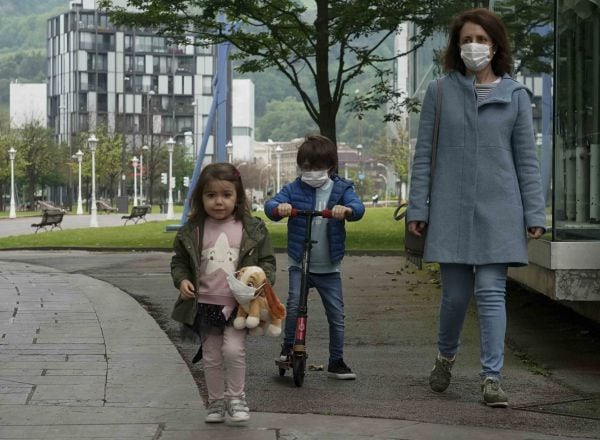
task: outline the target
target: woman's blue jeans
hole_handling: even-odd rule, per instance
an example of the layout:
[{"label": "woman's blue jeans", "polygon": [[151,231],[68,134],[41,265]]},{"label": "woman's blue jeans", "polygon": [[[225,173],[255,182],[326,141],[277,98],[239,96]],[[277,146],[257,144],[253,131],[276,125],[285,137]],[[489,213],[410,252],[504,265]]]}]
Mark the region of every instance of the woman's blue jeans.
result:
[{"label": "woman's blue jeans", "polygon": [[459,340],[470,298],[475,295],[477,306],[480,330],[480,358],[482,369],[480,374],[483,379],[487,377],[499,378],[504,360],[504,343],[506,328],[506,317],[505,300],[507,268],[506,264],[473,265],[457,264],[440,264],[442,285],[442,297],[440,307],[440,315],[438,339],[438,348],[441,355],[448,358],[455,356],[460,344]]},{"label": "woman's blue jeans", "polygon": [[[344,307],[341,278],[341,274],[338,272],[321,274],[319,273],[310,273],[308,279],[308,284],[309,288],[316,288],[320,296],[324,306],[329,326],[329,363],[333,362],[343,358],[344,334]],[[296,267],[290,267],[289,272],[289,291],[287,303],[287,312],[285,324],[285,329],[284,344],[291,346],[294,342],[296,323],[300,296],[301,276],[301,270]]]}]

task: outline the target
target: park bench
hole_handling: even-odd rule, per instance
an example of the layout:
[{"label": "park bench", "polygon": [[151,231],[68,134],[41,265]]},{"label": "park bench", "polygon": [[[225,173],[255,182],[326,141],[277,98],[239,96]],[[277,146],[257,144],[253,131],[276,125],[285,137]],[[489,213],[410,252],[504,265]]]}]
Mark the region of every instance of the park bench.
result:
[{"label": "park bench", "polygon": [[141,206],[133,206],[130,214],[121,217],[126,220],[124,224],[125,226],[129,220],[133,221],[135,225],[141,219],[147,221],[145,217],[149,210],[151,206],[143,205]]},{"label": "park bench", "polygon": [[64,211],[63,209],[56,206],[52,203],[47,201],[45,201],[40,200],[36,202],[38,207],[41,211],[51,210],[60,211]]},{"label": "park bench", "polygon": [[97,210],[102,211],[106,212],[104,213],[111,212],[117,212],[117,208],[115,208],[110,205],[104,201],[100,200],[96,202],[97,208]]},{"label": "park bench", "polygon": [[47,230],[47,227],[51,227],[50,232],[56,227],[62,230],[61,224],[64,216],[64,211],[57,209],[47,209],[43,211],[41,222],[30,225],[36,228],[35,234],[42,228]]}]

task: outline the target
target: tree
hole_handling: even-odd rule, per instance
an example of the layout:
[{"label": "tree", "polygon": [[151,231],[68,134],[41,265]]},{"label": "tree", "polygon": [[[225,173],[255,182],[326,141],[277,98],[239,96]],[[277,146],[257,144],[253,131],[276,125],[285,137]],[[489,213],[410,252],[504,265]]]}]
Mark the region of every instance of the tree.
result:
[{"label": "tree", "polygon": [[[448,0],[425,1],[419,0],[314,0],[315,9],[309,10],[303,1],[287,0],[127,0],[127,5],[138,9],[138,13],[127,12],[126,8],[113,5],[113,0],[100,0],[100,6],[108,9],[114,22],[131,26],[154,27],[178,43],[189,44],[186,35],[195,34],[198,44],[216,44],[227,41],[237,49],[232,57],[239,62],[237,70],[241,72],[261,72],[273,66],[286,76],[298,93],[307,111],[323,135],[337,141],[336,118],[349,81],[368,71],[377,78],[376,84],[355,108],[359,112],[387,103],[392,96],[399,98],[398,93],[391,89],[389,77],[393,60],[417,49],[439,24],[447,22],[448,10],[454,3]],[[399,24],[404,21],[411,21],[419,26],[421,33],[413,37],[413,46],[409,52],[382,56],[378,51],[386,39],[394,35]],[[378,36],[372,43],[365,43],[366,36]],[[308,72],[309,79],[305,82],[300,75],[302,71]],[[336,60],[335,69],[329,69],[331,57]],[[223,13],[227,22],[221,19]]]},{"label": "tree", "polygon": [[258,122],[256,136],[257,140],[265,141],[270,138],[276,140],[287,140],[302,137],[308,133],[317,131],[318,128],[306,112],[302,103],[292,97],[288,97],[282,101],[272,101],[267,104],[266,112]]}]

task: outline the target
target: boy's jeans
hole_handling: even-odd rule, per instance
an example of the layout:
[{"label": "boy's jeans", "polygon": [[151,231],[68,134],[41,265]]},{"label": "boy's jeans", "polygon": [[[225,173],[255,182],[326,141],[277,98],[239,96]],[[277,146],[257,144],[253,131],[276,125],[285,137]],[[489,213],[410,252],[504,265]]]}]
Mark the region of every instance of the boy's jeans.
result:
[{"label": "boy's jeans", "polygon": [[[324,306],[329,326],[329,363],[343,358],[344,332],[344,306],[341,280],[341,276],[339,272],[323,274],[310,273],[308,277],[308,284],[309,288],[315,287],[320,295]],[[285,324],[285,329],[284,344],[289,345],[293,345],[294,341],[297,315],[300,295],[301,277],[301,272],[300,268],[294,267],[289,267],[289,290],[287,304],[287,314]]]},{"label": "boy's jeans", "polygon": [[460,334],[470,299],[474,294],[476,299],[479,319],[481,345],[480,350],[480,358],[482,369],[480,375],[483,379],[487,377],[499,378],[503,366],[506,319],[505,299],[507,268],[506,264],[473,265],[457,264],[440,264],[442,285],[442,297],[440,307],[440,315],[438,339],[438,348],[441,355],[451,359],[458,351]]}]

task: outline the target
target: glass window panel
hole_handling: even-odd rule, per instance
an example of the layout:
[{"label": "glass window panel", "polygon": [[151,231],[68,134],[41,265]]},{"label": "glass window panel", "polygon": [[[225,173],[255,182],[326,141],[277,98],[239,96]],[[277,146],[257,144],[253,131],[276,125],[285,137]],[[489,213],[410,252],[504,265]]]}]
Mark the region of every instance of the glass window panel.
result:
[{"label": "glass window panel", "polygon": [[553,216],[555,240],[600,240],[600,9],[592,6],[593,2],[586,0],[575,2],[563,0],[558,2],[557,28],[558,32],[557,39],[558,63],[556,75],[556,145],[554,157],[554,205]]}]

